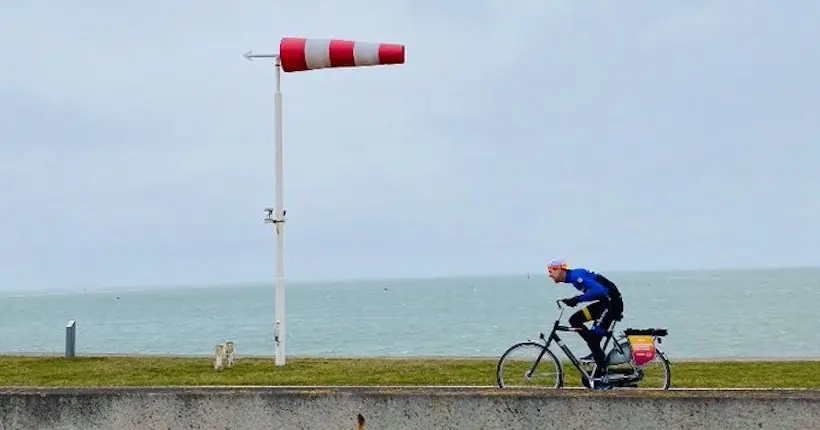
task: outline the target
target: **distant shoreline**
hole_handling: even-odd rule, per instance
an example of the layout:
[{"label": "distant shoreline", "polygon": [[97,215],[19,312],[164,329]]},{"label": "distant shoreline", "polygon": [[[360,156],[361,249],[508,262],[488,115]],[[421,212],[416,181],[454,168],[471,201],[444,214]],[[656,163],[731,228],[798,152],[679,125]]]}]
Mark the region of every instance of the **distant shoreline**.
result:
[{"label": "distant shoreline", "polygon": [[[425,360],[438,361],[461,360],[499,360],[497,356],[335,356],[293,355],[286,358],[290,360],[387,360]],[[754,362],[811,362],[820,361],[820,356],[768,357],[706,357],[702,358],[696,357],[671,359],[671,363],[703,363],[718,362],[722,363],[739,362],[745,363]],[[112,357],[123,358],[198,359],[213,359],[214,355],[196,354],[160,354],[148,353],[144,354],[122,353],[77,353],[76,358],[101,358]],[[58,358],[63,357],[63,353],[15,352],[0,352],[0,357]],[[243,355],[237,351],[237,359],[245,358],[250,359],[269,359],[274,360],[274,355]]]},{"label": "distant shoreline", "polygon": [[[274,279],[265,280],[215,280],[211,282],[183,282],[175,281],[164,284],[159,283],[141,284],[128,284],[66,285],[58,287],[40,285],[31,287],[0,289],[0,295],[51,294],[113,293],[150,291],[164,289],[178,290],[189,289],[246,286],[274,286]],[[462,273],[419,275],[327,278],[302,278],[294,277],[285,280],[286,284],[294,286],[303,285],[395,282],[400,281],[414,282],[435,281],[440,280],[525,278],[536,279],[540,277],[547,279],[544,271],[535,266],[531,271],[504,273]],[[706,275],[743,272],[754,273],[809,270],[820,270],[820,265],[798,265],[794,266],[773,266],[673,269],[639,269],[594,267],[598,271],[616,276],[628,274],[633,275],[662,275],[666,274],[675,276]],[[578,266],[585,266],[580,261]]]}]

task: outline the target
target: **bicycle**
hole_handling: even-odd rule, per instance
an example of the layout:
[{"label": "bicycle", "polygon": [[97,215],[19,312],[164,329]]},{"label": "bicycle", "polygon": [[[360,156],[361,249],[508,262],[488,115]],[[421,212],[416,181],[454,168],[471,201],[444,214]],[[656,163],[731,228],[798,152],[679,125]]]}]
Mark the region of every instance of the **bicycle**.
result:
[{"label": "bicycle", "polygon": [[[668,335],[667,329],[640,329],[626,328],[618,338],[614,337],[614,328],[617,322],[622,320],[622,314],[612,322],[602,348],[605,352],[608,375],[608,385],[613,388],[644,388],[639,385],[652,383],[659,379],[661,390],[668,390],[671,384],[670,364],[667,356],[661,349],[662,338]],[[556,332],[577,332],[582,329],[560,325],[560,321],[566,309],[558,299],[558,316],[549,335],[545,336],[543,332],[539,333],[539,341],[527,340],[513,345],[504,352],[498,361],[496,373],[497,384],[501,388],[516,386],[509,383],[516,375],[520,375],[528,382],[533,381],[538,382],[549,368],[543,367],[536,374],[535,369],[543,362],[551,364],[555,371],[555,381],[543,386],[556,389],[564,387],[564,367],[549,347],[553,341],[558,344],[573,365],[581,375],[581,384],[587,388],[594,388],[592,377],[596,366],[592,360],[584,362],[576,357]],[[532,349],[536,353],[520,362],[511,360],[514,352]],[[662,375],[656,377],[651,365],[659,365]],[[607,347],[614,338],[612,348],[607,352]],[[508,364],[518,365],[512,368],[504,367]],[[591,368],[585,368],[583,364],[591,364]]]}]

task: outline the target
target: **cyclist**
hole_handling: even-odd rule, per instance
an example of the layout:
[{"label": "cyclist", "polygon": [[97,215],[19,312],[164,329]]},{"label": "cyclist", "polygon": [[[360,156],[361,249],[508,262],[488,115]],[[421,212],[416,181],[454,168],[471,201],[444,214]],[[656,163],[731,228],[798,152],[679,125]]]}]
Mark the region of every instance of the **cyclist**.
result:
[{"label": "cyclist", "polygon": [[[596,364],[596,369],[592,378],[601,383],[602,387],[606,389],[607,381],[607,373],[604,353],[601,347],[601,340],[607,335],[613,321],[623,314],[623,304],[622,297],[616,285],[604,276],[589,270],[581,268],[570,269],[568,264],[562,259],[551,260],[547,267],[548,273],[555,283],[570,283],[583,294],[574,297],[561,299],[567,306],[574,307],[581,302],[595,302],[578,311],[569,318],[569,322],[572,327],[580,329],[579,334],[586,342],[590,349],[592,357]],[[594,320],[592,328],[588,329],[584,324]],[[581,360],[588,360],[589,356]]]}]

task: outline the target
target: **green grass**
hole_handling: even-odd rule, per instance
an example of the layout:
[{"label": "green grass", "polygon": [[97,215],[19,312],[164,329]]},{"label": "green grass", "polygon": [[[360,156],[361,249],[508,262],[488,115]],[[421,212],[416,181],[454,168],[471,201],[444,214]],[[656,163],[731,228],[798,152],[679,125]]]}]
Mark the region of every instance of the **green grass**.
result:
[{"label": "green grass", "polygon": [[[276,368],[272,359],[239,358],[235,367],[218,372],[213,369],[212,360],[207,358],[99,357],[83,357],[69,360],[59,357],[0,357],[0,386],[50,386],[73,387],[116,386],[184,386],[207,385],[494,385],[496,360],[453,359],[289,359],[287,367]],[[672,387],[735,388],[807,388],[820,389],[820,361],[789,362],[693,362],[672,364]],[[566,386],[579,386],[579,377],[574,368],[567,368]]]}]

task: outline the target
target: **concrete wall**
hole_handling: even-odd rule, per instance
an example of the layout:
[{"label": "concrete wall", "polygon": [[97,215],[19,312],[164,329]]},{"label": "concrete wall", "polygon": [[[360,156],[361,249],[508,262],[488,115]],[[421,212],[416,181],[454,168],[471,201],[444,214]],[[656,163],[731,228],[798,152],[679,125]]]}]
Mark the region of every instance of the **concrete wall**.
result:
[{"label": "concrete wall", "polygon": [[328,388],[207,387],[203,388],[0,389],[0,428],[5,429],[212,429],[356,429],[359,413],[365,419],[364,429],[586,429],[810,429],[820,427],[820,391],[673,391],[662,393],[627,391],[596,392],[573,390],[539,392],[504,390],[489,388],[382,388],[350,387]]}]

